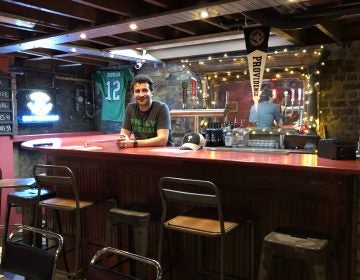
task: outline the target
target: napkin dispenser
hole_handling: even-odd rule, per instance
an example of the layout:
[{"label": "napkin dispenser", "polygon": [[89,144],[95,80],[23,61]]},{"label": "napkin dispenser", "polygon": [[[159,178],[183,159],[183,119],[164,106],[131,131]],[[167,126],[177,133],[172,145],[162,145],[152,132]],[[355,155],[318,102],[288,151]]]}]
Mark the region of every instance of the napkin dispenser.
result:
[{"label": "napkin dispenser", "polygon": [[356,142],[341,141],[337,139],[323,139],[318,141],[318,156],[320,157],[337,160],[349,160],[356,159]]}]

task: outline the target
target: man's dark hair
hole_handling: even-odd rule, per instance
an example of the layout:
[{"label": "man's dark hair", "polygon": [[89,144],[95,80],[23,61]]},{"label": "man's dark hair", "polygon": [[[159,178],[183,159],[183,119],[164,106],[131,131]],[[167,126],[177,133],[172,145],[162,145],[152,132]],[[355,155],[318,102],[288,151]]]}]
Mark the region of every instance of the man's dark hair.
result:
[{"label": "man's dark hair", "polygon": [[150,91],[153,91],[153,87],[154,83],[150,77],[146,75],[140,74],[136,76],[135,76],[133,81],[131,85],[131,91],[135,90],[134,89],[134,85],[137,83],[148,83]]},{"label": "man's dark hair", "polygon": [[265,88],[262,90],[262,94],[261,92],[259,102],[269,101],[269,100],[272,96],[272,90],[269,88]]}]

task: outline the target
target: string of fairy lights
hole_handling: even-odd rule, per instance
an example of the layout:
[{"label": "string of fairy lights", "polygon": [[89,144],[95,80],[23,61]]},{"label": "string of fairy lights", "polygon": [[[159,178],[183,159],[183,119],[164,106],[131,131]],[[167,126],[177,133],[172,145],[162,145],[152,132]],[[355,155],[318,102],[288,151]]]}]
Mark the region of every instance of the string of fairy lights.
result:
[{"label": "string of fairy lights", "polygon": [[[290,49],[286,48],[274,50],[268,52],[267,61],[263,79],[277,79],[293,77],[301,77],[304,82],[303,103],[303,114],[301,122],[294,123],[295,129],[305,134],[313,133],[318,130],[319,124],[319,118],[314,109],[309,110],[313,96],[316,92],[318,98],[320,94],[319,82],[316,82],[317,78],[313,79],[314,75],[317,76],[321,74],[321,67],[325,67],[324,54],[324,46],[317,46],[300,49]],[[192,70],[190,71],[201,73],[202,77],[206,78],[209,84],[216,84],[230,81],[243,80],[249,79],[248,67],[246,54],[242,53],[238,54],[231,54],[225,53],[221,55],[203,57],[189,58],[184,58],[180,60],[181,66]],[[277,65],[277,58],[282,56],[282,62],[287,58],[291,61],[299,61],[296,65],[289,63],[289,65]],[[208,71],[205,69],[215,64],[219,67],[224,66],[224,70],[218,71]],[[235,65],[237,70],[227,70],[225,67],[230,64]],[[312,61],[310,65],[303,61]],[[201,94],[201,89],[199,86],[198,90]]]},{"label": "string of fairy lights", "polygon": [[[210,83],[216,83],[239,79],[240,80],[249,78],[246,54],[242,53],[234,54],[223,53],[225,54],[203,57],[183,58],[179,61],[183,68],[187,67],[193,71],[202,73],[203,77],[205,75]],[[285,77],[305,76],[309,73],[308,64],[301,62],[304,60],[316,61],[317,66],[325,66],[325,62],[321,61],[324,48],[321,44],[321,46],[303,48],[301,49],[292,49],[286,48],[275,50],[268,52],[264,78],[269,79],[277,79]],[[297,65],[277,65],[277,61],[280,56],[284,61],[287,57],[291,61],[297,61]],[[208,71],[205,69],[215,65],[219,67],[224,64],[224,69],[218,71]],[[232,70],[225,69],[228,65],[232,65]],[[315,74],[320,74],[320,68],[316,69]]]}]

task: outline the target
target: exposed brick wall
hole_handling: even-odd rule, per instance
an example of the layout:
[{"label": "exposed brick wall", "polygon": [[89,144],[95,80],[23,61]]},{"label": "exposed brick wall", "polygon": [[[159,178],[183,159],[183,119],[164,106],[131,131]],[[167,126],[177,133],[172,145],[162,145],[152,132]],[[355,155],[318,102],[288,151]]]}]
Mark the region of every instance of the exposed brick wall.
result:
[{"label": "exposed brick wall", "polygon": [[[320,95],[319,100],[320,120],[320,124],[326,125],[327,137],[331,138],[335,137],[340,139],[344,139],[352,141],[358,141],[360,130],[360,42],[355,42],[345,45],[335,45],[327,46],[330,52],[326,62],[326,66],[322,69],[320,77]],[[360,192],[358,192],[356,215],[356,240],[354,245],[356,252],[356,279],[360,280]],[[360,183],[360,176],[358,176],[358,186]]]},{"label": "exposed brick wall", "polygon": [[360,41],[339,46],[337,45],[326,46],[330,53],[325,62],[325,67],[321,68],[320,81],[320,94],[319,101],[320,123],[326,126],[327,137],[332,138],[334,137],[354,141],[358,140],[360,128]]}]

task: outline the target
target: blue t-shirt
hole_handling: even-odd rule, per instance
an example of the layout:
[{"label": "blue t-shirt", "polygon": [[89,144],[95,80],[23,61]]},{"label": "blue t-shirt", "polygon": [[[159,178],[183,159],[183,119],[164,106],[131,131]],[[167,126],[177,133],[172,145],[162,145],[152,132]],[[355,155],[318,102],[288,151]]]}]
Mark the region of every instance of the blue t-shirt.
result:
[{"label": "blue t-shirt", "polygon": [[260,102],[257,107],[257,109],[256,110],[255,105],[252,106],[250,112],[249,121],[253,123],[256,123],[256,127],[262,129],[267,128],[271,128],[273,127],[274,119],[278,124],[281,118],[280,110],[280,106],[271,102]]}]

